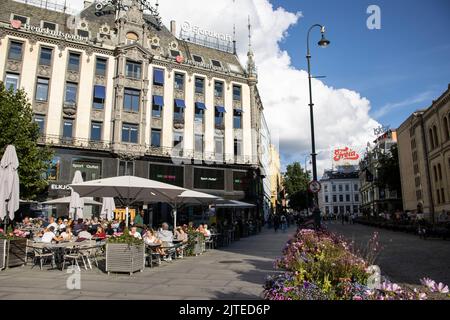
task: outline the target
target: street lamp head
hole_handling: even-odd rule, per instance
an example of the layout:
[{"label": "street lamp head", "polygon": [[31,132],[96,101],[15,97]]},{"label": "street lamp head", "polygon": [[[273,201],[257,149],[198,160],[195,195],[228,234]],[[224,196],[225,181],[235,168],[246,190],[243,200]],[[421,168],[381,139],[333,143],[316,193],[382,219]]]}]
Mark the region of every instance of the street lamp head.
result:
[{"label": "street lamp head", "polygon": [[322,37],[320,41],[318,43],[319,46],[323,48],[326,48],[330,43],[330,41],[325,38],[324,33],[322,33]]}]

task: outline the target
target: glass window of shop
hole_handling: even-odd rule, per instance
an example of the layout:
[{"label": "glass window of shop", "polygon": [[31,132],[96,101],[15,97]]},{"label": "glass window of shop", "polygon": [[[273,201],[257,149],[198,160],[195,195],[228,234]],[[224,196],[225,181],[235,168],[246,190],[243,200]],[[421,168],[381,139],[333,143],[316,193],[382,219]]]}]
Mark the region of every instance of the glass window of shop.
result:
[{"label": "glass window of shop", "polygon": [[49,163],[47,169],[43,174],[43,179],[49,181],[57,181],[60,179],[59,178],[61,159],[60,157],[53,157],[53,158]]},{"label": "glass window of shop", "polygon": [[233,190],[236,191],[245,191],[247,188],[248,184],[247,173],[245,172],[238,171],[234,171],[233,174]]},{"label": "glass window of shop", "polygon": [[224,170],[207,169],[201,168],[194,168],[194,188],[197,189],[223,190],[224,190]]},{"label": "glass window of shop", "polygon": [[72,178],[77,170],[78,172],[78,170],[82,173],[83,181],[89,181],[94,180],[101,179],[102,175],[102,162],[98,160],[84,159],[81,158],[77,159],[73,159],[72,162],[72,167],[71,176]]},{"label": "glass window of shop", "polygon": [[155,164],[150,164],[149,175],[150,179],[182,187],[184,186],[184,167],[178,166],[169,165]]},{"label": "glass window of shop", "polygon": [[119,161],[119,170],[118,175],[121,176],[133,176],[134,174],[134,162],[132,161]]}]

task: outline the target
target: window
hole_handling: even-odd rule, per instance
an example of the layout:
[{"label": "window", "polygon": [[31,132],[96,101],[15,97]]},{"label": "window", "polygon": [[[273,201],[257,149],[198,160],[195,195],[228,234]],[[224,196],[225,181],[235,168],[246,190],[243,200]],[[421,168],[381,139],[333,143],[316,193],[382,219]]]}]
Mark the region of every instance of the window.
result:
[{"label": "window", "polygon": [[324,191],[327,192],[328,192],[328,186],[326,183],[324,186]]},{"label": "window", "polygon": [[71,119],[64,119],[63,124],[63,137],[66,138],[72,138],[73,136],[73,122],[75,122]]},{"label": "window", "polygon": [[248,180],[247,174],[246,172],[238,171],[233,171],[233,190],[236,191],[246,191],[248,188],[249,183],[248,182],[249,178]]},{"label": "window", "polygon": [[348,193],[346,196],[346,202],[350,202],[351,200],[350,201],[350,196]]},{"label": "window", "polygon": [[217,106],[216,105],[215,112],[215,125],[218,126],[223,126],[224,122],[224,113],[225,111],[223,107]]},{"label": "window", "polygon": [[37,115],[35,115],[34,118],[35,123],[38,125],[40,134],[44,134],[45,130],[45,116]]},{"label": "window", "polygon": [[443,188],[441,188],[441,197],[442,203],[445,203],[446,199],[445,201],[445,193]]},{"label": "window", "polygon": [[77,100],[77,90],[78,86],[77,83],[66,82],[65,100],[65,104],[71,105],[75,105]]},{"label": "window", "polygon": [[96,85],[94,86],[93,103],[93,108],[96,109],[103,109],[105,104],[106,95],[105,88],[104,86]]},{"label": "window", "polygon": [[107,63],[107,59],[103,58],[101,58],[97,57],[96,62],[96,64],[95,75],[100,76],[106,76]]},{"label": "window", "polygon": [[18,90],[19,86],[19,75],[10,73],[7,73],[5,77],[5,86],[7,90],[12,90],[15,92]]},{"label": "window", "polygon": [[332,185],[332,192],[336,192],[336,185]]},{"label": "window", "polygon": [[153,76],[153,83],[154,85],[163,86],[164,84],[164,71],[161,69],[154,69]]},{"label": "window", "polygon": [[242,140],[238,139],[234,139],[234,152],[235,156],[242,156]]},{"label": "window", "polygon": [[119,169],[118,176],[133,176],[134,174],[134,162],[132,161],[119,161]]},{"label": "window", "polygon": [[437,204],[440,204],[441,202],[440,194],[440,190],[438,189],[436,190],[437,198]]},{"label": "window", "polygon": [[44,29],[48,29],[54,31],[58,30],[57,29],[57,24],[51,22],[43,21],[40,23],[42,24],[42,28]]},{"label": "window", "polygon": [[149,172],[150,179],[162,182],[171,184],[182,187],[184,186],[184,167],[180,166],[166,165],[153,164],[153,162],[150,166],[150,174]]},{"label": "window", "polygon": [[354,195],[355,202],[359,202],[359,195],[357,194]]},{"label": "window", "polygon": [[344,200],[343,195],[339,195],[339,202],[343,202],[344,201],[343,198]]},{"label": "window", "polygon": [[201,135],[196,134],[195,137],[195,152],[198,153],[202,153],[203,151],[203,135],[199,134]]},{"label": "window", "polygon": [[345,186],[345,191],[348,191],[346,192],[350,191],[350,187],[347,183]]},{"label": "window", "polygon": [[217,158],[221,157],[224,153],[224,139],[220,137],[216,137],[215,140],[215,153]]},{"label": "window", "polygon": [[200,168],[194,168],[194,188],[199,189],[223,190],[225,186],[224,179],[225,181],[225,171],[223,170],[208,169]]},{"label": "window", "polygon": [[138,35],[136,33],[132,32],[128,32],[126,35],[126,44],[132,44],[138,41]]},{"label": "window", "polygon": [[28,17],[23,16],[15,14],[14,14],[12,18],[12,20],[17,20],[21,21],[22,24],[27,24],[28,22]]},{"label": "window", "polygon": [[325,195],[325,203],[328,203],[329,198],[328,195]]},{"label": "window", "polygon": [[94,141],[100,141],[102,137],[102,123],[100,122],[92,122],[91,125],[91,130],[90,139]]},{"label": "window", "polygon": [[152,129],[151,132],[151,147],[161,147],[161,130],[159,129]]},{"label": "window", "polygon": [[337,195],[333,195],[333,201],[334,203],[337,202]]},{"label": "window", "polygon": [[359,206],[358,205],[354,205],[353,208],[353,213],[358,213],[359,211]]},{"label": "window", "polygon": [[175,147],[179,146],[181,149],[183,146],[183,134],[178,132],[175,132],[173,136],[173,147]]},{"label": "window", "polygon": [[241,129],[242,127],[242,114],[241,110],[236,110],[236,108],[233,112],[233,125],[234,129]]},{"label": "window", "polygon": [[196,77],[195,80],[195,93],[200,94],[204,94],[204,78],[200,78]]},{"label": "window", "polygon": [[175,120],[179,121],[184,120],[184,114],[185,104],[184,100],[179,99],[175,99],[174,102],[174,120]]},{"label": "window", "polygon": [[204,112],[206,108],[204,104],[205,103],[197,102],[195,103],[195,107],[194,120],[197,122],[203,122],[204,116]]},{"label": "window", "polygon": [[199,63],[203,63],[203,59],[202,57],[197,55],[193,55],[193,58],[195,62]]},{"label": "window", "polygon": [[75,172],[76,171],[80,171],[82,175],[84,181],[90,181],[94,180],[101,179],[102,175],[102,162],[88,159],[82,159],[78,158],[80,159],[74,159],[72,162],[72,169],[71,176],[73,176]]},{"label": "window", "polygon": [[241,101],[241,86],[235,85],[233,85],[233,100],[237,101]]},{"label": "window", "polygon": [[124,105],[123,107],[125,111],[135,112],[139,112],[140,96],[140,92],[139,90],[131,89],[125,89],[124,96]]},{"label": "window", "polygon": [[438,180],[437,170],[436,166],[433,166],[434,175],[434,179],[436,183]]},{"label": "window", "polygon": [[164,103],[163,98],[164,97],[155,95],[153,96],[152,113],[152,117],[157,118],[161,118],[162,114],[162,110]]},{"label": "window", "polygon": [[19,62],[22,58],[22,51],[23,43],[21,42],[11,41],[8,55],[8,59],[13,60],[19,60]]},{"label": "window", "polygon": [[356,184],[354,184],[354,191],[358,191],[359,189],[358,185]]},{"label": "window", "polygon": [[438,147],[439,146],[439,142],[437,128],[436,126],[433,126],[433,131],[434,143],[435,147]]},{"label": "window", "polygon": [[174,81],[175,89],[180,90],[184,90],[184,75],[179,73],[175,73]]},{"label": "window", "polygon": [[76,53],[70,53],[69,56],[68,70],[79,72],[80,64],[80,54]]},{"label": "window", "polygon": [[50,66],[52,61],[52,57],[53,49],[44,47],[41,47],[40,53],[39,64],[42,65]]},{"label": "window", "polygon": [[340,185],[338,185],[339,192],[342,192],[343,191],[343,187],[340,183]]},{"label": "window", "polygon": [[48,101],[49,80],[49,79],[38,77],[37,80],[36,88],[35,99],[37,101],[44,102]]},{"label": "window", "polygon": [[444,136],[445,140],[449,140],[450,138],[450,133],[449,126],[448,122],[447,117],[445,117],[443,118]]},{"label": "window", "polygon": [[430,127],[429,132],[430,146],[430,150],[434,149],[435,145],[434,143],[433,132],[431,128]]},{"label": "window", "polygon": [[215,97],[222,98],[223,96],[224,83],[220,81],[215,81],[214,86],[214,91]]},{"label": "window", "polygon": [[126,77],[132,78],[135,79],[141,79],[142,77],[142,64],[137,62],[126,61]]},{"label": "window", "polygon": [[125,124],[125,122],[122,126],[122,142],[129,143],[138,143],[138,126],[133,124]]},{"label": "window", "polygon": [[443,178],[442,173],[441,166],[439,163],[437,167],[438,169],[438,176],[440,181],[442,181],[442,176]]},{"label": "window", "polygon": [[89,36],[89,31],[85,30],[78,29],[77,31],[77,35],[81,37],[88,38],[89,38],[90,34]]},{"label": "window", "polygon": [[220,61],[211,59],[211,62],[214,67],[216,67],[221,68],[222,66],[221,62]]}]

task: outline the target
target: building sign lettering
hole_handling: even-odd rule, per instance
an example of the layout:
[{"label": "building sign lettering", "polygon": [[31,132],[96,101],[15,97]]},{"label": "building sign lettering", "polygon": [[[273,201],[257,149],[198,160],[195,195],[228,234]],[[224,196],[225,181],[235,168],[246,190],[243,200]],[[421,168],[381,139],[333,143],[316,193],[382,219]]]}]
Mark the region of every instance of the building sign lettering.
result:
[{"label": "building sign lettering", "polygon": [[359,154],[355,151],[348,147],[346,147],[342,149],[338,149],[334,150],[334,155],[333,160],[336,162],[338,162],[342,160],[348,160],[355,161],[359,159],[360,158]]},{"label": "building sign lettering", "polygon": [[61,31],[53,30],[52,30],[48,28],[43,28],[38,26],[34,26],[27,24],[17,23],[15,19],[11,21],[11,26],[16,29],[20,29],[25,31],[42,35],[46,36],[50,36],[67,40],[81,42],[89,42],[89,38],[87,37],[83,37],[76,34],[65,33]]},{"label": "building sign lettering", "polygon": [[191,24],[190,22],[186,21],[182,24],[182,30],[185,32],[200,36],[205,36],[215,38],[219,40],[225,41],[232,42],[232,37],[229,35],[223,33],[219,33],[214,31],[210,31]]}]

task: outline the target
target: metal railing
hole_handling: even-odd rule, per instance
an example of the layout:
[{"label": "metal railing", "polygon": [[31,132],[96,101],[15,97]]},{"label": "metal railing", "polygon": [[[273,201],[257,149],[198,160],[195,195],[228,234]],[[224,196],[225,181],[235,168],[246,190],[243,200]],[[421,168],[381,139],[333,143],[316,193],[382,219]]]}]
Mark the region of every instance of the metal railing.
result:
[{"label": "metal railing", "polygon": [[68,14],[75,14],[79,11],[66,5],[66,2],[63,4],[53,0],[13,0],[16,2],[23,3],[29,5],[35,6],[41,8]]}]

